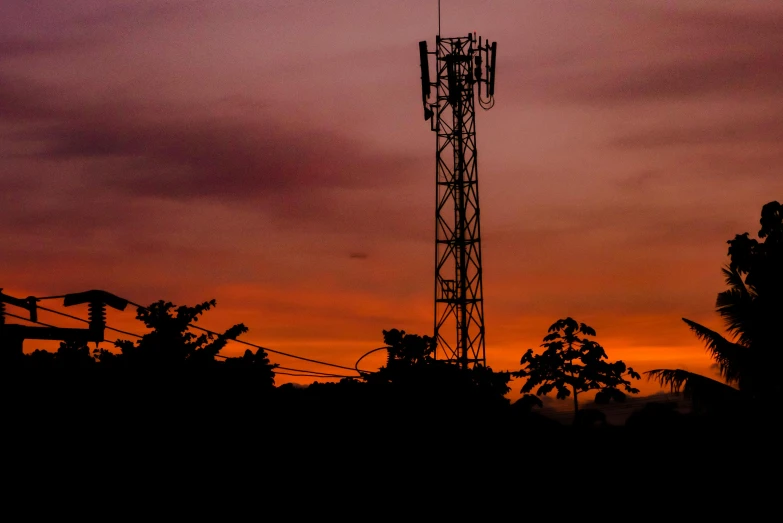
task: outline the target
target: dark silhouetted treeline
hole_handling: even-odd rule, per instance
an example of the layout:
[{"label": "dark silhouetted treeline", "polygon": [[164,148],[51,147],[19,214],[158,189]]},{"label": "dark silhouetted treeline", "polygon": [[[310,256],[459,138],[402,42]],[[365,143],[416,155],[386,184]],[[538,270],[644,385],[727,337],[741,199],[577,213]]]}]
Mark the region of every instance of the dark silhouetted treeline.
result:
[{"label": "dark silhouetted treeline", "polygon": [[[695,400],[692,412],[681,412],[675,404],[651,401],[640,405],[622,425],[608,423],[599,405],[638,392],[629,381],[639,376],[622,362],[608,362],[604,348],[588,338],[596,331],[569,318],[555,322],[544,340],[544,352],[536,356],[531,349],[522,359],[523,370],[498,372],[482,365],[467,369],[434,358],[434,339],[394,329],[382,332],[388,360],[379,370],[329,383],[275,385],[275,368],[262,348],[239,357],[221,357],[221,349],[248,329],[239,323],[222,333],[194,332],[191,325],[216,302],[177,307],[163,300],[137,309],[137,317],[150,331],[135,342],[119,339],[114,350],[92,349],[85,343],[64,341],[56,352],[3,353],[0,376],[6,451],[26,456],[73,456],[86,460],[130,460],[129,456],[176,456],[200,462],[219,456],[241,468],[245,462],[262,469],[267,460],[293,459],[300,466],[347,466],[357,475],[401,466],[432,467],[460,462],[465,467],[480,465],[481,474],[490,474],[495,467],[552,473],[562,467],[585,472],[623,469],[616,464],[641,459],[674,466],[673,455],[686,460],[721,455],[757,459],[759,454],[780,455],[780,332],[783,297],[783,228],[779,204],[763,207],[761,243],[742,235],[729,242],[731,263],[724,271],[731,290],[719,294],[717,308],[736,340],[732,342],[690,321],[689,326],[705,341],[729,386],[677,370],[656,370],[651,375]],[[575,403],[572,423],[561,423],[543,414],[540,397],[553,390],[562,398],[592,390],[597,392],[595,404]],[[511,403],[507,398],[511,376],[529,378],[521,392],[537,391]]]}]

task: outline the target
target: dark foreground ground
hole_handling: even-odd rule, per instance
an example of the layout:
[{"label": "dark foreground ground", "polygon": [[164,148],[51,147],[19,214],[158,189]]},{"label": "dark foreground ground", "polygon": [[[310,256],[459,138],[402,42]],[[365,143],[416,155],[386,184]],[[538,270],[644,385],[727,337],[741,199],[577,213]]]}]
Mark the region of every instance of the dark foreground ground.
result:
[{"label": "dark foreground ground", "polygon": [[384,499],[391,507],[440,499],[451,507],[480,498],[494,506],[512,499],[529,504],[544,503],[537,497],[555,495],[565,500],[577,492],[612,498],[648,492],[682,494],[690,489],[711,488],[733,504],[743,502],[732,488],[779,484],[780,473],[781,430],[767,411],[711,415],[680,414],[664,405],[643,406],[622,425],[570,425],[493,400],[430,395],[425,397],[408,391],[354,387],[277,388],[269,390],[246,390],[241,383],[195,380],[173,381],[159,377],[70,380],[6,376],[3,382],[3,471],[15,483],[49,498],[63,495],[80,508],[86,499],[111,500],[131,511],[154,500],[167,505],[180,498],[189,508],[223,499],[232,506],[257,503],[286,506],[288,511],[314,507],[312,499],[328,499],[343,512],[359,499]]}]

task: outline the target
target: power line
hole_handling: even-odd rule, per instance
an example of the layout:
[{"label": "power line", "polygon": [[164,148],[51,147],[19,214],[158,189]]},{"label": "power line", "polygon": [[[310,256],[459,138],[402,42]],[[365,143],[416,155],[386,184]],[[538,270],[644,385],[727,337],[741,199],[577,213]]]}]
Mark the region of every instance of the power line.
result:
[{"label": "power line", "polygon": [[297,377],[319,378],[330,379],[338,378],[353,379],[358,377],[356,376],[331,375],[315,374],[304,374],[284,372],[275,371],[275,375],[283,375]]},{"label": "power line", "polygon": [[278,369],[297,372],[305,373],[312,376],[317,377],[328,377],[337,378],[335,377],[344,378],[353,378],[357,376],[349,376],[339,375],[331,373],[327,373],[318,371],[314,371],[303,369],[299,369],[287,367],[277,366],[274,368]]},{"label": "power line", "polygon": [[[343,379],[346,378],[354,378],[357,376],[348,376],[294,368],[280,366],[273,363],[273,370],[275,374],[299,377],[324,378],[324,379],[335,378]],[[39,309],[78,321],[90,324],[89,320],[76,316],[45,307],[38,306]],[[58,328],[52,325],[20,316],[12,313],[5,312],[6,316],[16,318],[21,320],[51,328]],[[106,326],[104,328],[139,338],[143,337],[137,334]],[[189,326],[206,332],[215,335],[220,335],[216,332],[189,324]],[[337,366],[324,362],[320,362],[282,353],[289,356],[326,365]],[[259,346],[245,342],[242,343],[252,346],[262,350],[269,350]],[[230,358],[216,353],[215,357],[225,359]],[[103,340],[116,345],[117,340]],[[147,309],[136,304],[130,303],[146,310]],[[238,342],[240,340],[229,340]],[[271,350],[269,352],[280,352]],[[291,372],[280,372],[282,371],[293,371]]]},{"label": "power line", "polygon": [[41,306],[37,306],[37,310],[38,309],[54,313],[55,314],[73,319],[84,323],[89,323],[89,320],[86,320],[82,318],[65,313],[61,312]]},{"label": "power line", "polygon": [[[273,364],[273,369],[275,374],[304,377],[343,378],[355,378],[358,376],[348,376],[309,370],[286,367],[281,366],[277,364]],[[232,357],[218,354],[214,356],[225,360],[232,359]],[[279,372],[278,369],[295,372],[302,374],[294,374],[286,372]],[[235,358],[242,358],[240,356]]]},{"label": "power line", "polygon": [[366,374],[371,374],[375,372],[369,371],[364,371],[359,368],[359,363],[367,356],[375,352],[383,350],[389,350],[391,347],[383,346],[369,351],[364,354],[356,361],[355,366],[355,371],[361,375]]},{"label": "power line", "polygon": [[[38,309],[46,311],[62,316],[79,321],[85,323],[90,323],[88,320],[72,315],[41,306],[37,306]],[[131,336],[138,338],[142,338],[143,336],[131,332],[125,331],[111,327],[106,324],[105,329],[113,331]]]},{"label": "power line", "polygon": [[[349,371],[357,373],[357,369],[337,364],[322,361],[268,348],[252,343],[246,341],[228,337],[227,341],[231,341],[258,349],[266,352],[299,360]],[[37,308],[42,310],[68,318],[85,323],[90,323],[89,321],[79,317],[39,305]],[[141,339],[143,336],[130,332],[115,328],[105,325],[105,329]],[[194,329],[216,336],[221,337],[220,333],[189,323],[188,326]],[[327,377],[352,377],[306,370],[294,369],[297,371],[306,372],[312,374],[318,374]],[[63,298],[67,295],[60,295],[56,296],[37,297],[36,300],[46,300]],[[131,305],[149,312],[149,308],[129,300],[125,300]],[[14,315],[10,313],[6,313],[6,315],[27,321],[32,321],[23,317]],[[57,327],[39,322],[33,322],[52,328]]]},{"label": "power line", "polygon": [[[321,361],[271,349],[242,340],[229,338],[229,341],[231,341],[256,348],[268,352],[309,362],[355,372],[355,369],[345,366]],[[218,333],[205,328],[194,325],[192,323],[188,325],[195,329],[217,336],[222,336]],[[128,300],[125,300],[131,305],[148,311],[148,308]]]},{"label": "power line", "polygon": [[[357,376],[349,376],[326,373],[315,371],[285,367],[274,365],[273,369],[275,374],[288,375],[298,377],[333,378],[354,378]],[[51,328],[57,328],[57,327],[46,323],[19,316],[15,314],[6,312],[5,315],[16,318],[21,320]],[[79,317],[40,307],[41,309],[87,323],[90,322]],[[297,374],[286,372],[279,372],[274,369],[279,369],[297,372]],[[225,359],[230,359],[230,357],[218,354],[214,357]],[[141,336],[116,329],[111,329],[124,333],[139,337]],[[113,341],[109,340],[104,340],[105,342],[114,343],[116,344],[117,340]]]},{"label": "power line", "polygon": [[[58,328],[58,327],[45,323],[38,321],[33,320],[16,315],[12,313],[5,312],[4,315],[16,318],[21,320],[51,328]],[[103,340],[104,342],[116,344],[118,340]],[[75,319],[89,323],[88,321],[77,317],[72,317]],[[131,335],[141,337],[132,333],[126,333]],[[58,311],[50,311],[56,313]],[[105,328],[109,329],[111,328],[107,327]],[[116,329],[111,329],[112,330],[118,330]],[[66,341],[64,340],[58,340],[61,341]],[[43,310],[48,310],[47,308]],[[61,314],[65,313],[58,313]],[[125,331],[118,331],[121,332]]]},{"label": "power line", "polygon": [[[244,341],[236,339],[231,339],[231,341],[260,349],[272,353],[300,360],[318,364],[332,367],[350,371],[356,370],[346,366],[345,366],[303,357],[283,352],[270,349]],[[200,329],[209,332],[212,332],[205,329]]]},{"label": "power line", "polygon": [[38,324],[47,327],[52,328],[56,328],[58,327],[38,321],[27,318],[13,314],[14,313],[5,312],[4,315],[16,318],[25,321],[32,323]]},{"label": "power line", "polygon": [[59,299],[67,297],[67,295],[59,295],[57,296],[52,296],[40,297],[36,297],[36,300],[44,300]]}]

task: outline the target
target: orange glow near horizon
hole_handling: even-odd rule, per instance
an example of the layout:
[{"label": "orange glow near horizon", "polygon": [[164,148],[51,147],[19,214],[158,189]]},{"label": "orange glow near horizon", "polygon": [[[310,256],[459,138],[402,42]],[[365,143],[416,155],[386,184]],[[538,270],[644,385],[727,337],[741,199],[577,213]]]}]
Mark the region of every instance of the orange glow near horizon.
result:
[{"label": "orange glow near horizon", "polygon": [[[370,328],[356,329],[356,318],[363,315],[355,310],[345,314],[345,322],[333,322],[339,315],[330,316],[319,315],[319,321],[304,323],[294,308],[280,307],[281,297],[274,297],[263,291],[254,292],[240,287],[233,294],[225,288],[226,299],[218,301],[218,306],[203,315],[198,325],[216,331],[224,330],[236,323],[244,322],[250,331],[238,339],[266,348],[352,368],[363,354],[382,345],[382,329],[401,328],[410,333],[431,335],[431,325],[420,330],[407,329],[402,325],[380,325],[376,333]],[[595,339],[604,346],[611,361],[622,360],[638,372],[659,368],[679,368],[715,377],[711,359],[695,339],[683,345],[680,333],[673,332],[663,333],[674,341],[673,345],[646,346],[636,343],[637,329],[631,328],[626,332],[618,330],[608,337],[602,337],[599,330]],[[490,340],[487,350],[488,365],[498,371],[514,371],[519,369],[519,358],[529,347],[539,351],[539,344],[548,327],[542,318],[538,318],[528,327],[515,333],[511,338]],[[129,305],[125,311],[108,310],[107,323],[110,327],[141,335],[147,331],[141,322],[135,319],[135,308]],[[351,376],[356,373],[269,353],[270,360],[284,367]],[[38,321],[64,327],[84,327],[83,323],[41,310]],[[60,300],[40,302],[42,306],[86,319],[86,306],[63,308]],[[24,351],[28,353],[38,349],[55,351],[59,342],[27,340]],[[370,356],[362,361],[360,368],[371,372],[385,363],[384,352]],[[663,391],[660,387],[644,377],[634,384],[643,396]],[[230,343],[220,354],[231,357],[239,356],[251,347],[238,343]],[[113,339],[125,339],[136,341],[134,337],[108,330],[102,348],[113,350]],[[306,385],[313,382],[314,378],[297,377],[279,374],[276,384],[295,383]],[[512,391],[507,396],[513,400],[520,396],[521,380],[511,380]],[[365,313],[384,308],[377,304],[361,307],[361,300],[349,301]],[[17,296],[37,295],[28,289],[5,289],[5,293]],[[308,304],[329,308],[329,301],[310,295]],[[539,333],[528,340],[526,333],[531,331],[534,322],[542,325]],[[426,325],[430,321],[422,306],[418,325]],[[249,304],[243,308],[220,307],[221,302]],[[264,318],[263,326],[256,327],[247,318]],[[674,324],[677,328],[688,336],[687,326]],[[364,337],[350,336],[351,331],[364,333]],[[10,306],[8,312],[25,316],[24,311],[12,311]],[[10,317],[9,323],[28,323]],[[322,382],[336,379],[318,378]],[[297,299],[289,298],[294,305]],[[262,304],[267,303],[268,311]]]}]

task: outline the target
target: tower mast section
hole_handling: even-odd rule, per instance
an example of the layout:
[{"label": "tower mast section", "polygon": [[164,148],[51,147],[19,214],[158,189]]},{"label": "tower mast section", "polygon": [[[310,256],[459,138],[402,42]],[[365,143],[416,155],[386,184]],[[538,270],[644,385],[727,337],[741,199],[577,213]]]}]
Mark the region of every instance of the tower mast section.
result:
[{"label": "tower mast section", "polygon": [[[422,71],[422,93],[425,119],[431,121],[431,129],[436,135],[435,291],[434,337],[437,341],[436,358],[456,363],[465,368],[486,364],[482,269],[475,113],[475,101],[477,97],[481,106],[488,110],[494,103],[494,76],[496,44],[483,43],[473,33],[466,37],[450,38],[436,37],[436,49],[434,53],[427,52],[427,42],[420,42],[420,56]],[[436,73],[434,81],[430,81],[429,56],[435,54]],[[429,101],[432,86],[436,92],[434,101]]]}]

